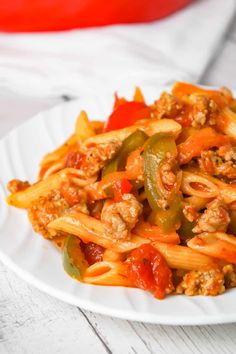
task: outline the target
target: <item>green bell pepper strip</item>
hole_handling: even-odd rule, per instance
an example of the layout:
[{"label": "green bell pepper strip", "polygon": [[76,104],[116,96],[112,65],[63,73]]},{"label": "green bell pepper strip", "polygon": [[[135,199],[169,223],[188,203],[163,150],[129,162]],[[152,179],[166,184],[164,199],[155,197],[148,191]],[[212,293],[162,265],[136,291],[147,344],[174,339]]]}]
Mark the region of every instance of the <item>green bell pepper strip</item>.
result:
[{"label": "green bell pepper strip", "polygon": [[[178,166],[175,160],[177,156],[177,150],[174,138],[168,134],[162,133],[155,133],[149,140],[144,151],[143,156],[144,174],[145,178],[144,182],[144,186],[148,201],[152,209],[155,213],[155,223],[162,228],[165,233],[175,228],[180,220],[181,214],[181,205],[182,203],[180,195],[175,189],[175,186],[172,191],[165,190],[157,181],[158,174],[160,174],[161,167],[168,159],[172,161],[173,169],[177,171]],[[165,209],[161,208],[159,201],[163,200],[167,202],[167,208]]]},{"label": "green bell pepper strip", "polygon": [[83,274],[88,265],[80,246],[80,242],[79,238],[72,235],[68,236],[64,246],[63,253],[63,266],[65,271],[73,278],[77,279],[81,281],[82,279]]},{"label": "green bell pepper strip", "polygon": [[142,131],[137,129],[135,132],[130,135],[124,140],[120,149],[119,150],[117,155],[104,166],[102,173],[102,178],[106,175],[113,172],[120,171],[124,170],[126,165],[127,159],[130,153],[132,152],[143,145],[148,138],[148,136]]},{"label": "green bell pepper strip", "polygon": [[196,224],[196,222],[191,222],[186,219],[184,215],[182,215],[181,221],[181,225],[179,229],[178,228],[178,233],[180,236],[181,240],[185,242],[195,236],[197,235],[195,234],[194,234],[192,230]]},{"label": "green bell pepper strip", "polygon": [[166,210],[160,209],[156,214],[155,220],[157,225],[162,229],[164,233],[168,233],[170,231],[178,228],[180,224],[181,212],[182,201],[180,195],[176,194],[169,202],[170,207]]}]

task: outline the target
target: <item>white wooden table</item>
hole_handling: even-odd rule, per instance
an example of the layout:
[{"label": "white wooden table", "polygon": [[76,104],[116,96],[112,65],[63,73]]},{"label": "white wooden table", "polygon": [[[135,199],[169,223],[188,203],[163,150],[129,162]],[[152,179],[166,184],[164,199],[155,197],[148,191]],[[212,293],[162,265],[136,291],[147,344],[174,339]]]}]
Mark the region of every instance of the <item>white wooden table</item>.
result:
[{"label": "white wooden table", "polygon": [[[107,317],[88,312],[61,302],[43,293],[24,282],[0,263],[0,353],[34,354],[39,353],[49,354],[60,353],[70,354],[74,353],[85,354],[90,353],[103,354],[110,353],[119,354],[134,353],[145,354],[156,353],[160,354],[185,353],[236,353],[236,324],[186,327],[179,326],[175,327],[137,323]],[[15,124],[28,118],[41,110],[47,109],[60,102],[63,98],[53,99],[31,99],[5,91],[0,93],[0,135],[7,133]],[[201,83],[220,86],[225,85],[236,89],[236,17],[216,57],[202,77]]]}]

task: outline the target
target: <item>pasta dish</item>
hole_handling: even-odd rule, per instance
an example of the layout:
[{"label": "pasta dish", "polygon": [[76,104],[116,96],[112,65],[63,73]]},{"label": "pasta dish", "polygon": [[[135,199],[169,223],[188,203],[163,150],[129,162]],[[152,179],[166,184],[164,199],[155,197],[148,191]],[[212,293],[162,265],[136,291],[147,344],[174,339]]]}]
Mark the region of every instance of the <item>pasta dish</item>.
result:
[{"label": "pasta dish", "polygon": [[134,287],[149,291],[159,300],[170,294],[201,295],[219,295],[227,289],[236,286],[236,100],[229,89],[210,90],[177,81],[170,93],[164,92],[151,104],[146,104],[141,90],[136,88],[132,101],[116,95],[113,109],[106,122],[89,119],[84,110],[78,115],[73,134],[62,145],[42,159],[37,181],[33,184],[15,179],[7,183],[10,194],[7,199],[9,205],[27,210],[28,216],[34,230],[61,249],[64,269],[71,277],[84,283],[99,285]]}]

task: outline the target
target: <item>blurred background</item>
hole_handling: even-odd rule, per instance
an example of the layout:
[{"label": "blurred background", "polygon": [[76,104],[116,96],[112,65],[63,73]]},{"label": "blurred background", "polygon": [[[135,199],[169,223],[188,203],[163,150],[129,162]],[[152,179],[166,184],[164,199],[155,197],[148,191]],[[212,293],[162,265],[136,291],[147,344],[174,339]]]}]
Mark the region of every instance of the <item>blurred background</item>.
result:
[{"label": "blurred background", "polygon": [[[231,0],[13,0],[0,2],[0,137],[31,116],[65,101],[76,99],[84,95],[97,94],[113,95],[114,91],[121,93],[136,86],[141,86],[143,92],[169,86],[178,80],[217,86],[225,86],[236,89],[236,0]],[[9,353],[26,353],[26,349],[32,346],[31,353],[39,353],[42,346],[52,353],[73,352],[75,339],[81,338],[84,332],[78,336],[77,326],[83,325],[89,338],[85,337],[87,348],[98,339],[104,344],[106,353],[111,353],[110,348],[117,348],[117,338],[122,337],[124,352],[134,353],[137,348],[148,343],[143,353],[155,353],[157,347],[164,348],[165,353],[173,353],[179,345],[180,352],[198,353],[215,352],[234,353],[235,344],[235,329],[234,325],[185,329],[178,327],[172,329],[162,326],[136,324],[79,311],[46,295],[26,284],[0,263],[1,297],[3,314],[0,318],[0,345],[2,340]],[[52,335],[56,328],[60,335],[51,341]]]},{"label": "blurred background", "polygon": [[80,28],[93,27],[125,23],[135,23],[153,21],[169,15],[189,4],[193,0],[135,0],[113,0],[109,1],[103,0],[70,0],[66,1],[62,0],[14,0],[16,1],[7,2],[0,4],[0,16],[1,30],[12,32],[51,31],[66,30],[76,28]]},{"label": "blurred background", "polygon": [[168,88],[176,81],[188,81],[207,85],[224,86],[236,89],[236,0],[231,0],[22,0],[0,1],[0,137],[26,119],[39,112],[62,102],[77,99],[85,95],[93,97],[102,93],[105,99],[116,91],[121,94],[133,91],[134,87],[140,86],[143,92],[153,92],[154,97],[158,88]]},{"label": "blurred background", "polygon": [[143,91],[171,85],[176,80],[196,82],[210,85],[236,87],[235,63],[236,55],[236,19],[235,14],[236,4],[235,0],[79,0],[14,0],[0,2],[0,102],[1,106],[0,119],[0,135],[4,134],[16,124],[43,109],[51,107],[63,100],[73,99],[99,91],[100,86],[107,95],[112,95],[115,91],[122,92],[129,88],[139,85]]}]

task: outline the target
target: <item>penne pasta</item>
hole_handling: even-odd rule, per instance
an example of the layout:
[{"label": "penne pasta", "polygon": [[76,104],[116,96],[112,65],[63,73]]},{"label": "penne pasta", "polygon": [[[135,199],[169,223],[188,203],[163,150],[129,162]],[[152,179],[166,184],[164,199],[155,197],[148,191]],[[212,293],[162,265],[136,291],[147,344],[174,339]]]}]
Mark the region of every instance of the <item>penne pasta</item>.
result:
[{"label": "penne pasta", "polygon": [[40,164],[41,168],[43,168],[43,166],[56,161],[60,159],[66,155],[70,150],[76,146],[77,146],[77,142],[75,134],[74,133],[71,137],[66,140],[64,144],[63,144],[58,148],[52,152],[46,155],[43,159]]},{"label": "penne pasta", "polygon": [[125,259],[125,254],[123,253],[116,252],[110,249],[105,249],[103,256],[103,260],[106,261],[124,261]]},{"label": "penne pasta", "polygon": [[89,242],[93,242],[105,248],[108,248],[116,252],[121,252],[119,253],[127,252],[131,250],[136,248],[145,243],[149,243],[151,241],[144,238],[134,235],[132,235],[131,239],[126,241],[118,241],[113,238],[112,235],[108,236],[105,231],[105,225],[100,221],[92,217],[82,213],[72,210],[70,213],[66,214],[61,217],[54,220],[48,224],[48,228],[56,230],[65,232],[79,237],[85,243]]},{"label": "penne pasta", "polygon": [[228,204],[233,203],[236,199],[236,185],[232,184],[228,184],[220,180],[209,175],[204,174],[199,172],[194,172],[184,171],[183,174],[182,183],[181,187],[183,192],[186,194],[201,198],[213,198],[219,196],[223,198],[224,202]]},{"label": "penne pasta", "polygon": [[172,245],[164,243],[158,242],[153,242],[152,245],[163,255],[167,262],[170,267],[175,269],[194,270],[199,270],[209,267],[216,267],[216,263],[215,263],[213,258],[200,253],[196,251],[191,248],[177,245]]},{"label": "penne pasta", "polygon": [[54,174],[59,171],[63,169],[65,166],[65,165],[64,161],[59,161],[57,162],[49,163],[49,164],[48,168],[45,168],[45,167],[40,171],[39,180],[43,180],[50,176],[50,175]]},{"label": "penne pasta", "polygon": [[217,185],[210,180],[210,178],[206,175],[200,173],[194,172],[189,172],[185,171],[183,172],[181,188],[184,193],[188,195],[190,195],[201,198],[213,198],[218,196],[219,194],[219,189]]},{"label": "penne pasta", "polygon": [[134,98],[133,96],[135,102],[145,102],[145,100],[142,92],[140,88],[138,87],[135,88],[134,96]]},{"label": "penne pasta", "polygon": [[95,132],[92,127],[90,123],[87,115],[85,111],[81,111],[81,112],[78,117],[76,123],[76,127],[75,134],[79,145],[85,140],[95,135]]},{"label": "penne pasta", "polygon": [[86,283],[99,285],[122,286],[132,286],[131,282],[127,276],[127,265],[122,262],[112,262],[105,261],[99,262],[94,264],[87,269],[83,277],[83,281]]},{"label": "penne pasta", "polygon": [[236,139],[236,113],[229,108],[230,107],[225,107],[222,111],[220,116],[218,120],[217,121],[217,126],[219,130],[220,130],[231,138]]},{"label": "penne pasta", "polygon": [[47,195],[53,190],[60,188],[61,183],[69,180],[73,177],[73,181],[77,181],[77,185],[81,187],[85,186],[93,181],[93,179],[89,179],[85,180],[81,178],[81,171],[71,168],[66,168],[50,176],[44,180],[36,183],[32,185],[25,190],[14,193],[7,197],[7,203],[16,207],[21,208],[26,208],[30,207],[32,203],[38,199]]},{"label": "penne pasta", "polygon": [[221,232],[216,232],[214,233],[203,233],[196,236],[188,241],[188,246],[193,249],[204,254],[230,262],[236,264],[236,240],[235,236],[226,234]]},{"label": "penne pasta", "polygon": [[206,204],[210,202],[213,199],[211,198],[204,198],[197,196],[193,196],[195,195],[188,197],[183,200],[192,206],[198,211],[206,207]]},{"label": "penne pasta", "polygon": [[121,142],[131,134],[138,129],[142,130],[148,135],[152,135],[158,132],[164,132],[169,133],[176,138],[180,134],[181,130],[181,126],[176,122],[172,120],[168,119],[156,120],[148,119],[150,120],[143,120],[134,125],[121,129],[114,131],[109,131],[109,132],[97,135],[94,136],[85,140],[82,146],[82,149],[90,145],[95,144],[106,144],[110,143]]},{"label": "penne pasta", "polygon": [[147,222],[142,222],[141,220],[135,227],[132,231],[132,232],[141,237],[143,237],[151,240],[152,241],[158,241],[166,243],[174,244],[178,244],[180,241],[179,235],[174,231],[168,233],[164,233],[160,228],[159,226],[153,225]]}]

